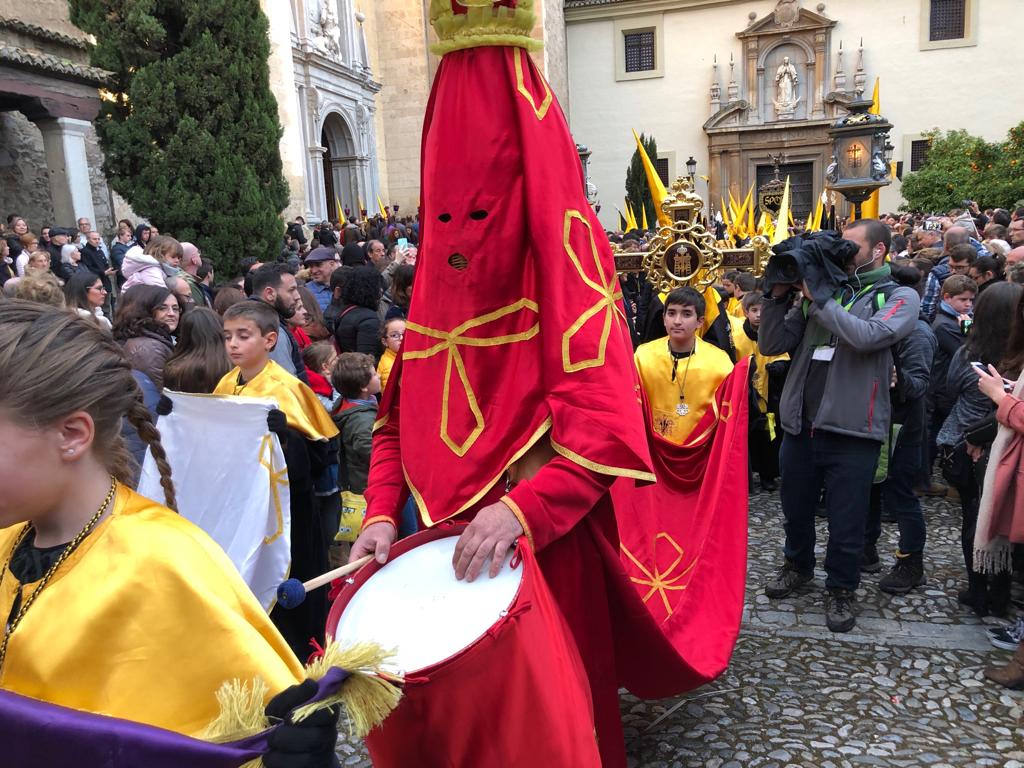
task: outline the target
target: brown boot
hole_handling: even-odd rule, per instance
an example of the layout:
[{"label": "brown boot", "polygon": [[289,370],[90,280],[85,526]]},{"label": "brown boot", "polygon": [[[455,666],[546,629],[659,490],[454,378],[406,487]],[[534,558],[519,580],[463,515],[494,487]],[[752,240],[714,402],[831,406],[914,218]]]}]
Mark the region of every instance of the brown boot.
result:
[{"label": "brown boot", "polygon": [[1012,689],[1024,689],[1024,643],[1020,643],[1009,663],[1001,667],[990,667],[985,669],[983,674],[986,678],[995,682],[1004,687]]}]

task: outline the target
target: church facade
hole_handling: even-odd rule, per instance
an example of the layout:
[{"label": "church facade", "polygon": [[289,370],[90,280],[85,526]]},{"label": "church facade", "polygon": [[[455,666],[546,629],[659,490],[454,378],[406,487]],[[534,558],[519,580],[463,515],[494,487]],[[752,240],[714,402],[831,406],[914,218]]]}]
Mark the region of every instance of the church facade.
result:
[{"label": "church facade", "polygon": [[[599,215],[607,227],[615,226],[624,191],[625,171],[635,146],[631,129],[656,137],[659,171],[669,179],[682,174],[691,155],[697,163],[697,191],[717,209],[720,198],[741,197],[774,177],[775,164],[791,180],[795,216],[805,215],[821,194],[832,150],[827,128],[854,100],[871,98],[876,76],[880,83],[880,110],[892,123],[893,158],[905,173],[918,169],[928,149],[923,134],[934,128],[963,129],[991,140],[1002,138],[1024,116],[1024,98],[997,72],[1016,71],[1024,62],[1024,51],[1016,44],[1010,20],[1020,10],[1014,0],[866,0],[854,3],[805,0],[565,0],[569,82],[568,116],[575,139],[590,148],[589,174],[604,204]],[[881,191],[881,210],[895,210],[902,201],[899,180]]]}]

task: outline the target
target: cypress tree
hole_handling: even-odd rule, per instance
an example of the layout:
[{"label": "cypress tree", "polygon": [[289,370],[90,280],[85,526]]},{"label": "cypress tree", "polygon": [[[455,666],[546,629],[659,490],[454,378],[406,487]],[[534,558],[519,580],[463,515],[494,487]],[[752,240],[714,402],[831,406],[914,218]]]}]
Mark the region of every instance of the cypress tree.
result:
[{"label": "cypress tree", "polygon": [[141,215],[177,239],[193,242],[222,270],[232,270],[244,255],[272,261],[279,254],[283,229],[280,214],[289,199],[278,146],[282,133],[275,99],[269,88],[269,26],[257,0],[69,0],[72,22],[97,39],[91,53],[92,64],[114,72],[114,82],[95,123],[105,156],[104,171],[112,187]]},{"label": "cypress tree", "polygon": [[[642,226],[642,209],[646,209],[647,220],[650,228],[657,228],[657,219],[653,199],[640,155],[639,150],[634,150],[626,176],[626,196],[635,214],[638,226]],[[652,162],[657,161],[657,147],[655,137],[647,137],[641,133],[640,141]]]}]

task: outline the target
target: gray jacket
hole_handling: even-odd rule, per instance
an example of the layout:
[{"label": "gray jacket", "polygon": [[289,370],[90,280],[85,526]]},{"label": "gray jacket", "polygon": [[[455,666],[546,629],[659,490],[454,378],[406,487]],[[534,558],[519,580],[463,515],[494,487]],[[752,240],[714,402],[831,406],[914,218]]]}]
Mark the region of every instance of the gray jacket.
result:
[{"label": "gray jacket", "polygon": [[[790,353],[792,361],[781,397],[780,410],[782,429],[795,436],[803,430],[804,389],[813,353],[812,339],[824,337],[826,344],[831,339],[836,347],[828,370],[823,398],[811,428],[834,433],[883,441],[887,436],[891,420],[890,384],[893,368],[892,347],[915,329],[920,307],[920,298],[915,290],[885,280],[856,299],[848,311],[834,298],[820,306],[811,302],[805,314],[803,305],[792,307],[791,297],[766,300],[763,307],[758,343],[763,355]],[[878,308],[877,293],[888,293],[888,299]],[[852,288],[846,287],[846,301],[852,296]]]}]

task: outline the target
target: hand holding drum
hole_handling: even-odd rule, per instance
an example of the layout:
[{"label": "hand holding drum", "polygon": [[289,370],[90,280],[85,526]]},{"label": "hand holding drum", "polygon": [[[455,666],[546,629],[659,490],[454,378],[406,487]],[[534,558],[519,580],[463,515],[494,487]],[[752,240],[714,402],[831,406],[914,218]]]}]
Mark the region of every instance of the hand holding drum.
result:
[{"label": "hand holding drum", "polygon": [[[469,524],[460,537],[455,548],[452,563],[457,579],[472,582],[477,578],[490,556],[491,563],[488,573],[490,578],[497,577],[508,551],[524,533],[523,526],[509,507],[501,501],[483,508]],[[373,555],[379,563],[386,563],[391,546],[398,535],[394,527],[389,522],[373,523],[361,532],[352,549],[349,563]]]}]

